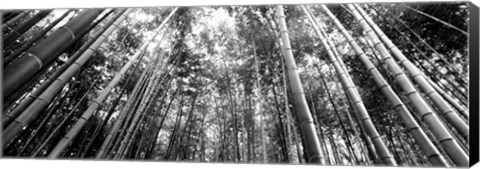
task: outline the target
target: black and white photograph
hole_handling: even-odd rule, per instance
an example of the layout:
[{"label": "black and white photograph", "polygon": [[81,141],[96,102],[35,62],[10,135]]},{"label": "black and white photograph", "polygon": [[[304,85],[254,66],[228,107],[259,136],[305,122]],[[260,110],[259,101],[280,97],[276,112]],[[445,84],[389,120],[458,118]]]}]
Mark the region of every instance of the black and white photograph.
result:
[{"label": "black and white photograph", "polygon": [[[470,75],[478,76],[478,72],[471,72],[471,55],[471,31],[479,31],[471,28],[471,10],[475,5],[467,1],[421,2],[383,2],[238,5],[63,8],[39,9],[1,9],[1,107],[1,159],[176,162],[199,163],[307,165],[330,166],[467,167],[471,165],[470,143],[478,144],[478,101],[471,102]],[[475,119],[470,122],[470,105],[476,106]],[[470,123],[476,125],[476,132],[470,136]],[[478,157],[478,145],[474,151]]]}]

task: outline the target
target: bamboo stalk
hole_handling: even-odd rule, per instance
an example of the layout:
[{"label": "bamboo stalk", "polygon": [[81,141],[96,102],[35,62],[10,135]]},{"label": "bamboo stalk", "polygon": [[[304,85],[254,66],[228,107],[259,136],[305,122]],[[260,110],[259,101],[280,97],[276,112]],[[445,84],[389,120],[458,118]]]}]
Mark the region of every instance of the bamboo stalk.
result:
[{"label": "bamboo stalk", "polygon": [[33,26],[38,22],[44,18],[52,12],[52,10],[45,10],[38,12],[36,15],[31,18],[15,28],[7,35],[6,36],[4,40],[4,45],[6,46],[11,45],[11,43],[18,39],[22,35],[26,32]]},{"label": "bamboo stalk", "polygon": [[318,26],[316,22],[313,18],[308,10],[302,4],[302,8],[308,17],[318,36],[320,37],[321,41],[327,52],[331,62],[332,62],[342,84],[345,88],[348,95],[352,98],[353,104],[356,108],[362,123],[365,127],[367,133],[372,140],[379,157],[385,164],[389,165],[396,166],[397,164],[395,160],[387,148],[384,142],[381,138],[371,119],[361,98],[354,84],[349,83],[352,81],[348,72],[345,72],[338,62],[331,49],[324,35],[325,32]]},{"label": "bamboo stalk", "polygon": [[427,17],[432,19],[443,24],[448,27],[452,28],[460,32],[468,37],[469,36],[468,32],[465,31],[455,26],[454,26],[451,24],[442,20],[431,15],[425,13],[416,9],[415,9],[403,4],[403,6],[407,8],[408,9],[412,10]]},{"label": "bamboo stalk", "polygon": [[90,9],[84,11],[72,20],[33,47],[6,66],[4,70],[3,87],[4,98],[9,95],[24,83],[30,79],[34,74],[45,66],[50,64],[62,51],[66,49],[71,41],[93,22],[93,20],[104,10]]},{"label": "bamboo stalk", "polygon": [[76,108],[81,104],[83,100],[87,98],[88,94],[89,91],[93,88],[97,81],[96,79],[87,90],[86,94],[78,101],[74,107],[57,126],[43,142],[40,146],[35,149],[33,154],[30,156],[33,157],[37,156],[40,152],[48,143],[62,127],[72,115],[74,115]]},{"label": "bamboo stalk", "polygon": [[85,52],[63,73],[29,106],[25,109],[24,113],[20,115],[9,125],[5,129],[3,134],[4,138],[2,145],[4,145],[10,142],[17,134],[23,130],[22,128],[28,125],[41,111],[47,104],[63,87],[71,78],[75,73],[79,71],[84,64],[90,59],[96,49],[105,41],[107,36],[111,34],[117,27],[121,20],[117,20],[118,22],[109,27],[109,29],[103,33],[103,36],[96,40],[89,48],[86,52]]},{"label": "bamboo stalk", "polygon": [[147,85],[146,92],[144,93],[142,98],[145,98],[142,102],[137,110],[132,122],[131,123],[128,130],[126,135],[123,139],[115,157],[115,159],[121,159],[125,158],[126,148],[127,150],[130,146],[132,140],[131,137],[135,136],[138,131],[139,130],[134,130],[139,124],[140,119],[143,118],[146,112],[145,110],[147,107],[147,103],[153,95],[156,92],[152,92],[153,88],[153,86],[157,86],[159,81],[157,79],[158,75],[155,71],[159,68],[159,64],[157,63],[153,70],[153,74],[150,78],[149,84]]},{"label": "bamboo stalk", "polygon": [[[330,11],[325,5],[320,6],[334,22],[334,23],[340,30],[349,43],[353,48],[356,53],[364,66],[373,78],[378,86],[382,92],[392,104],[393,108],[399,113],[401,118],[405,124],[407,128],[412,134],[417,142],[422,145],[421,147],[432,163],[432,164],[442,166],[448,166],[445,160],[440,154],[436,147],[433,145],[424,132],[419,126],[410,112],[390,86],[374,65],[368,58],[360,47],[354,40],[340,22]],[[431,115],[434,119],[437,116]]]},{"label": "bamboo stalk", "polygon": [[18,56],[29,48],[41,38],[49,31],[61,21],[66,18],[68,14],[69,14],[74,10],[70,10],[66,12],[61,16],[51,23],[39,33],[37,34],[31,39],[26,43],[22,45],[22,47],[14,52],[14,53],[9,55],[5,57],[4,62],[5,66],[6,65],[11,61],[18,57]]},{"label": "bamboo stalk", "polygon": [[[156,30],[157,30],[157,34],[156,34],[140,48],[140,50],[131,58],[129,62],[126,63],[107,86],[96,100],[87,110],[82,116],[82,118],[78,120],[72,128],[62,139],[52,151],[49,155],[49,158],[57,158],[67,145],[71,142],[88,120],[93,114],[100,106],[101,104],[107,97],[110,93],[112,88],[117,84],[134,62],[143,52],[158,34],[163,27],[169,19],[175,12],[179,8],[175,8]],[[123,14],[123,18],[118,20],[121,21],[133,10],[129,9]]]},{"label": "bamboo stalk", "polygon": [[[42,82],[40,86],[31,93],[24,99],[11,111],[7,115],[3,116],[2,124],[5,128],[8,125],[16,118],[34,101],[49,87],[52,83],[80,57],[84,51],[86,51],[95,41],[97,39],[106,31],[109,25],[113,24],[116,20],[122,13],[121,11],[118,16],[113,18],[107,22],[103,28],[93,36],[93,38],[88,41],[76,52],[61,66],[54,71],[44,82]],[[93,26],[94,26],[100,22],[96,22]],[[104,15],[107,16],[109,15]]]},{"label": "bamboo stalk", "polygon": [[386,48],[380,41],[373,31],[370,28],[366,22],[356,10],[354,6],[349,4],[348,6],[354,15],[360,23],[363,29],[365,29],[369,36],[373,41],[377,49],[381,54],[384,61],[393,73],[395,78],[405,92],[407,96],[411,101],[417,109],[417,111],[421,114],[422,118],[429,126],[432,131],[439,141],[444,147],[448,153],[450,157],[454,160],[457,165],[463,166],[468,164],[468,157],[456,141],[454,141],[452,136],[446,127],[441,123],[439,118],[420,95],[413,85],[402,71],[400,67],[396,63],[388,52]]},{"label": "bamboo stalk", "polygon": [[279,23],[283,47],[283,52],[287,67],[290,81],[290,85],[294,96],[295,106],[300,124],[300,127],[304,137],[308,156],[307,162],[312,163],[316,163],[325,164],[325,160],[322,151],[321,151],[319,139],[314,126],[312,116],[308,107],[303,90],[300,78],[297,72],[297,67],[294,60],[291,48],[288,32],[286,24],[284,10],[282,5],[278,5],[277,8],[278,19]]},{"label": "bamboo stalk", "polygon": [[463,121],[453,109],[441,96],[428,82],[421,73],[415,65],[406,58],[403,54],[373,21],[360,6],[356,5],[352,5],[352,8],[350,8],[352,11],[356,9],[359,13],[359,17],[363,16],[364,20],[369,24],[378,35],[387,48],[392,51],[393,55],[404,68],[408,71],[414,82],[416,82],[423,90],[426,95],[430,98],[445,117],[447,121],[453,125],[462,136],[466,140],[468,140],[469,134],[469,128],[467,124]]},{"label": "bamboo stalk", "polygon": [[130,98],[128,100],[123,109],[120,113],[119,116],[108,133],[102,144],[97,152],[95,159],[99,159],[104,157],[108,151],[109,147],[113,144],[114,140],[118,133],[117,133],[121,126],[123,121],[124,121],[127,116],[128,111],[133,103],[133,102],[139,93],[140,88],[141,88],[147,74],[147,70],[148,68],[144,70],[138,81],[135,85]]},{"label": "bamboo stalk", "polygon": [[18,21],[30,13],[32,11],[26,10],[24,11],[18,15],[4,23],[1,24],[0,29],[5,30],[5,28],[6,28],[14,23]]},{"label": "bamboo stalk", "polygon": [[[460,78],[462,83],[458,82],[456,83],[452,83],[446,76],[446,74],[441,74],[446,81],[451,85],[460,88],[465,88],[464,74],[459,73],[459,70],[455,69],[455,67],[448,61],[430,45],[414,31],[399,18],[396,16],[391,16],[395,19],[400,23],[413,35],[422,43],[432,51],[440,58],[447,69],[449,71],[454,75],[456,79]],[[374,10],[378,15],[380,15],[383,20],[384,21],[389,23],[393,25],[396,31],[400,33],[420,54],[420,55],[424,57],[424,60],[428,62],[435,70],[435,71],[440,72],[439,68],[433,63],[431,61],[428,57],[426,53],[421,50],[411,39],[402,32],[399,29],[396,25],[390,22],[374,8],[371,5],[370,8]],[[456,90],[464,96],[463,92],[456,88]]]}]

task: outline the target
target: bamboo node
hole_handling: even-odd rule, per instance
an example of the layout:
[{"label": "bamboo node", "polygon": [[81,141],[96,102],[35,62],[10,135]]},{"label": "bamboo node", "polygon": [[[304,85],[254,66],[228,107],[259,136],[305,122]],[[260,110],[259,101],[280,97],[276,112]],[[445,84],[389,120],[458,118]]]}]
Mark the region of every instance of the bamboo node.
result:
[{"label": "bamboo node", "polygon": [[434,90],[432,90],[426,93],[426,95],[430,97],[431,93],[432,94],[437,92]]},{"label": "bamboo node", "polygon": [[23,53],[27,56],[31,57],[34,61],[38,63],[40,69],[41,68],[43,67],[43,63],[42,60],[35,55],[29,52],[28,52]]},{"label": "bamboo node", "polygon": [[360,99],[358,100],[353,102],[354,106],[355,105],[362,102],[362,100]]},{"label": "bamboo node", "polygon": [[408,97],[409,95],[417,93],[417,91],[416,90],[412,90],[412,91],[406,93],[405,95]]},{"label": "bamboo node", "polygon": [[[385,83],[379,86],[379,88],[380,90],[385,87],[390,86],[386,83]],[[392,107],[395,108],[397,106]]]},{"label": "bamboo node", "polygon": [[[377,40],[378,41],[374,43],[375,48],[377,45],[381,45],[383,43],[381,41]],[[373,39],[373,38],[372,37],[372,39]],[[383,47],[384,47],[384,46],[383,45]]]},{"label": "bamboo node", "polygon": [[371,136],[369,137],[373,140],[378,140],[382,141],[380,135],[373,135],[375,136]]},{"label": "bamboo node", "polygon": [[58,29],[63,29],[66,30],[71,36],[73,41],[74,38],[75,40],[75,35],[73,31],[69,28],[65,26],[63,26]]},{"label": "bamboo node", "polygon": [[407,127],[407,132],[412,132],[410,131],[417,129],[421,129],[417,126],[412,127],[408,128]]},{"label": "bamboo node", "polygon": [[[420,73],[418,73],[414,75],[413,74],[412,79],[416,79],[418,77],[422,75]],[[423,77],[424,76],[422,76],[422,77]]]},{"label": "bamboo node", "polygon": [[[396,48],[396,46],[392,44],[393,45],[389,45],[388,49],[392,51],[392,50]],[[397,50],[398,50],[398,49],[397,48]],[[402,62],[403,62],[403,61],[402,60]]]},{"label": "bamboo node", "polygon": [[404,73],[400,71],[400,72],[397,73],[393,75],[393,78],[396,79],[402,75],[404,75]]},{"label": "bamboo node", "polygon": [[439,140],[439,144],[440,143],[447,141],[453,140],[453,138],[452,137],[449,137],[445,138],[441,140]]},{"label": "bamboo node", "polygon": [[427,112],[421,115],[421,118],[424,119],[425,119],[425,116],[432,115],[434,115],[434,113],[430,111],[431,112]]},{"label": "bamboo node", "polygon": [[[402,104],[401,102],[392,107],[392,109],[396,109],[397,107],[404,106],[404,104]],[[394,97],[397,98],[398,100],[398,97]]]},{"label": "bamboo node", "polygon": [[371,29],[369,29],[364,32],[367,34],[372,33],[374,31]]},{"label": "bamboo node", "polygon": [[364,121],[368,121],[372,120],[368,117],[366,117],[359,120],[363,122]]}]

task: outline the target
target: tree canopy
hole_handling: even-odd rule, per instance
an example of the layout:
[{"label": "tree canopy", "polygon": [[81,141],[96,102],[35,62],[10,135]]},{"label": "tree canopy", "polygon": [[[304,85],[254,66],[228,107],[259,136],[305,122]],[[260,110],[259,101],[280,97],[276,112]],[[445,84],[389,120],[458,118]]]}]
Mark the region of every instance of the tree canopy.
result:
[{"label": "tree canopy", "polygon": [[3,37],[11,37],[12,41],[4,41],[4,88],[2,121],[3,131],[3,155],[8,157],[70,158],[97,159],[261,163],[315,163],[325,165],[462,166],[468,166],[469,138],[469,81],[468,44],[469,4],[464,2],[443,3],[395,3],[239,6],[77,9],[6,11],[2,13]]}]

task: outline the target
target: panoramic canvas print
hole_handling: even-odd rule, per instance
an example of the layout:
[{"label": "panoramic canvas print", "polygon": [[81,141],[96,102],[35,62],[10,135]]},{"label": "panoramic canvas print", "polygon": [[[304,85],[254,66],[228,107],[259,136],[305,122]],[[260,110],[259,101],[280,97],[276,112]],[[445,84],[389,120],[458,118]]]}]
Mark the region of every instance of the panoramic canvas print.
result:
[{"label": "panoramic canvas print", "polygon": [[2,10],[3,67],[2,148],[3,158],[70,159],[228,163],[309,164],[327,165],[467,167],[469,162],[469,109],[468,105],[469,77],[468,44],[469,4],[464,2],[445,2],[441,3],[390,3],[214,6],[82,9]]}]

